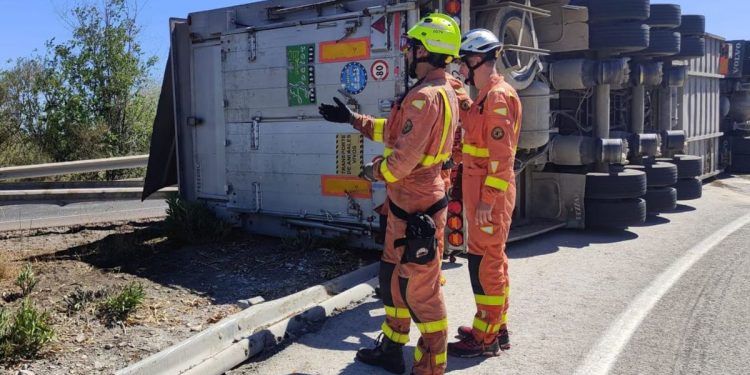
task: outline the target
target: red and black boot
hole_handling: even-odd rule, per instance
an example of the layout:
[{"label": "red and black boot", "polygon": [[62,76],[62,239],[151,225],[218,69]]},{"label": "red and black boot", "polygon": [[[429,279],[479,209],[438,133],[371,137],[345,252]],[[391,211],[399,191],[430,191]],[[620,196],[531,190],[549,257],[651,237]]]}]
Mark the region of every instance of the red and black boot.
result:
[{"label": "red and black boot", "polygon": [[[498,345],[502,351],[509,350],[511,346],[509,339],[509,334],[507,328],[503,326],[498,333],[497,339]],[[458,333],[457,338],[461,339],[473,336],[472,327],[468,326],[460,326],[458,329]]]}]

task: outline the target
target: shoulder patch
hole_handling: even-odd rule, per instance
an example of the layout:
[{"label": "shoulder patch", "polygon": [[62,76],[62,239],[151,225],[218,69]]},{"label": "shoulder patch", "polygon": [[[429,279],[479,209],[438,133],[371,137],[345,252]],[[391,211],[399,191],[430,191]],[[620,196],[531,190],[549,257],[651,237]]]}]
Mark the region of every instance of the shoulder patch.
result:
[{"label": "shoulder patch", "polygon": [[411,103],[413,106],[420,110],[422,110],[426,102],[424,101],[426,100],[413,100]]},{"label": "shoulder patch", "polygon": [[498,140],[502,139],[504,136],[505,135],[503,129],[500,127],[495,127],[492,131],[491,135],[493,139]]},{"label": "shoulder patch", "polygon": [[470,100],[463,100],[460,105],[461,109],[465,111],[467,111],[470,109],[471,105],[469,101]]},{"label": "shoulder patch", "polygon": [[412,124],[411,120],[406,120],[406,121],[402,130],[402,134],[405,135],[409,133],[413,128],[413,122]]},{"label": "shoulder patch", "polygon": [[494,110],[494,113],[498,114],[502,116],[507,116],[508,114],[508,108],[504,107],[500,108],[498,108]]}]

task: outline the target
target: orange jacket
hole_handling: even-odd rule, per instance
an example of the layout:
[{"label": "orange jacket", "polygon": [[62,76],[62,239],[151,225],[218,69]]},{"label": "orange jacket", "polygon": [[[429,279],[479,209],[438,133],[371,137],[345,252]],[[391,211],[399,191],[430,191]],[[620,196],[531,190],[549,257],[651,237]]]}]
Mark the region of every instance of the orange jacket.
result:
[{"label": "orange jacket", "polygon": [[481,176],[486,177],[480,195],[480,200],[492,206],[500,193],[507,191],[508,187],[515,184],[514,162],[522,118],[522,107],[516,91],[498,75],[494,74],[490,77],[491,82],[480,92],[463,120],[464,135],[462,148],[464,169],[463,173],[469,176]]},{"label": "orange jacket", "polygon": [[418,85],[412,88],[400,104],[393,107],[388,119],[380,119],[358,114],[354,122],[353,126],[371,140],[384,143],[385,148],[382,160],[377,160],[373,166],[376,178],[387,182],[388,197],[398,206],[410,212],[429,207],[421,207],[428,201],[433,203],[445,196],[445,187],[440,174],[442,163],[450,158],[454,135],[459,120],[456,94],[448,81],[444,69],[434,69]]}]

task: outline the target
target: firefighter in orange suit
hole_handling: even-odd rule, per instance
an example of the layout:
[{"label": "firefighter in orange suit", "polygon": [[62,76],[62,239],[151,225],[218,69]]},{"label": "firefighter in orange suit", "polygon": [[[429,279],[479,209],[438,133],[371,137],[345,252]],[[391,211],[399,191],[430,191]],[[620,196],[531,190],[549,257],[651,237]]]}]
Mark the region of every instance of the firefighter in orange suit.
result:
[{"label": "firefighter in orange suit", "polygon": [[520,129],[522,108],[517,93],[497,72],[495,65],[503,46],[493,33],[484,29],[476,29],[468,32],[462,40],[460,73],[467,78],[467,83],[477,87],[479,93],[462,121],[464,132],[462,151],[463,175],[463,197],[468,226],[469,273],[477,308],[472,327],[464,326],[459,329],[460,341],[448,344],[449,355],[462,357],[493,356],[510,347],[507,326],[509,284],[505,246],[507,240],[516,198],[515,179],[513,167]]},{"label": "firefighter in orange suit", "polygon": [[461,35],[459,27],[452,18],[441,14],[431,14],[421,20],[407,32],[402,43],[410,77],[419,80],[392,109],[388,119],[379,119],[351,112],[342,102],[335,98],[336,105],[321,104],[320,112],[326,120],[337,122],[349,122],[367,137],[377,142],[383,142],[385,147],[384,155],[365,166],[362,176],[372,181],[386,181],[388,201],[388,216],[384,249],[380,266],[381,297],[385,305],[386,318],[381,327],[382,333],[374,348],[364,348],[357,351],[356,359],[367,364],[382,367],[392,373],[404,373],[405,367],[402,348],[409,340],[410,323],[413,319],[422,335],[415,349],[413,374],[444,374],[447,358],[447,316],[439,280],[441,260],[437,254],[438,239],[442,240],[446,217],[446,194],[441,172],[443,163],[450,158],[453,137],[458,121],[458,105],[455,93],[446,78],[445,65],[458,55]]}]

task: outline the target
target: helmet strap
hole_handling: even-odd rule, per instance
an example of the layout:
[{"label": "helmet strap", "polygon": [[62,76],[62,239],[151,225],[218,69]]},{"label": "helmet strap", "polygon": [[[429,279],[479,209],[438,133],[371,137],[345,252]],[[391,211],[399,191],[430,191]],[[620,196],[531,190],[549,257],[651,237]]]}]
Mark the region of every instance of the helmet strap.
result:
[{"label": "helmet strap", "polygon": [[491,51],[484,53],[482,60],[477,63],[473,65],[469,65],[467,60],[466,65],[469,70],[468,76],[464,82],[473,86],[477,86],[474,81],[475,74],[475,70],[487,62],[491,60],[496,59],[498,55],[496,51]]}]

